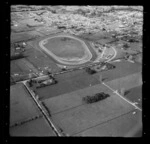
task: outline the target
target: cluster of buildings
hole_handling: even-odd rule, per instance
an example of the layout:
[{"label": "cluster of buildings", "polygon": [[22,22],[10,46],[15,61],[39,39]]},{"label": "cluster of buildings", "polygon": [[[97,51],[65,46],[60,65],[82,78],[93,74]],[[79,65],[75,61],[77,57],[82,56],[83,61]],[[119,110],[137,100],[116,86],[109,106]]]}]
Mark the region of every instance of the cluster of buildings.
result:
[{"label": "cluster of buildings", "polygon": [[[50,11],[44,10],[40,10],[40,14],[39,15],[38,11],[33,12],[31,11],[26,12],[27,14],[26,16],[24,11],[22,15],[20,11],[18,16],[24,18],[23,21],[29,25],[33,26],[42,25],[46,25],[50,27],[53,27],[54,25],[60,27],[64,27],[64,30],[69,29],[70,33],[71,31],[75,31],[72,33],[82,33],[81,31],[87,32],[91,32],[95,30],[97,31],[101,31],[104,27],[106,31],[117,31],[119,32],[130,27],[135,27],[140,35],[141,33],[142,27],[143,17],[142,13],[137,11],[123,11],[123,10],[107,13],[101,14],[101,16],[100,17],[95,15],[94,17],[85,16],[77,13],[75,14],[74,14],[70,12],[63,13],[59,12],[57,13],[53,13]],[[88,9],[89,10],[92,12],[93,11],[98,11],[99,8],[94,8],[89,6]],[[135,22],[138,23],[140,24],[135,24]],[[16,16],[18,15],[17,13]]]}]

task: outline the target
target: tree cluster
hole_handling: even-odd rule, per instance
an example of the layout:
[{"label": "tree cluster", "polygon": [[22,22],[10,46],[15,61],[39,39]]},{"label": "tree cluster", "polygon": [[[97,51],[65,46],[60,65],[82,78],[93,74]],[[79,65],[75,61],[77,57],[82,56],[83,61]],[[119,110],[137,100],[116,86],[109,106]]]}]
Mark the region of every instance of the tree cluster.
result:
[{"label": "tree cluster", "polygon": [[94,103],[105,99],[110,96],[110,95],[103,92],[99,93],[98,93],[93,96],[89,96],[83,97],[83,101],[88,104],[90,103]]}]

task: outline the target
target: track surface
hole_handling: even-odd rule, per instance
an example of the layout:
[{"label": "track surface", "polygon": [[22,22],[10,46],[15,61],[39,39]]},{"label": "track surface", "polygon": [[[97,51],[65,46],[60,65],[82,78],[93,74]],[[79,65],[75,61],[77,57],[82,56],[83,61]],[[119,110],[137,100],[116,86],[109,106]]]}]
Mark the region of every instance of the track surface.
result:
[{"label": "track surface", "polygon": [[[63,64],[72,65],[76,65],[85,63],[91,59],[92,57],[92,55],[88,48],[84,42],[76,38],[70,36],[66,36],[66,37],[70,37],[76,39],[82,43],[84,49],[85,49],[84,53],[85,51],[85,55],[81,58],[77,58],[73,59],[75,58],[68,60],[65,58],[59,57],[57,56],[52,52],[48,49],[43,46],[44,42],[45,44],[45,39],[39,42],[40,47],[47,53],[54,58],[54,59]],[[57,37],[61,37],[61,35],[57,36]],[[51,37],[54,38],[55,38],[55,37]]]}]

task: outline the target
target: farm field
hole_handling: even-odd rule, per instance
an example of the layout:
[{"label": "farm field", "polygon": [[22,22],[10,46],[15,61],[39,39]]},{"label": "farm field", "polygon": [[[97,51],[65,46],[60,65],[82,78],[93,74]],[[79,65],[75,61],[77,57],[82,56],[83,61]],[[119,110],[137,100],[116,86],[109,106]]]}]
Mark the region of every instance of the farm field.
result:
[{"label": "farm field", "polygon": [[99,72],[93,75],[93,77],[96,77],[94,78],[99,79],[99,78],[100,73],[105,80],[106,81],[110,81],[114,79],[124,77],[129,75],[132,74],[139,72],[143,71],[142,70],[142,65],[137,63],[131,63],[127,61],[123,60],[120,62],[113,62],[112,64],[116,66],[116,68],[113,68],[115,69],[105,71]]},{"label": "farm field", "polygon": [[[84,131],[74,135],[75,136],[101,136],[106,137],[104,136],[111,137],[123,137],[121,136],[130,137],[136,137],[137,133],[141,130],[142,125],[141,118],[141,112],[140,112],[136,110],[121,115],[104,123],[102,123],[93,127],[89,128],[88,129]],[[136,114],[132,114],[135,112],[136,112]]]},{"label": "farm field", "polygon": [[26,57],[22,59],[16,60],[11,61],[11,74],[17,73],[21,73],[28,74],[32,72],[36,73],[43,70],[44,71],[45,71],[45,67],[49,67],[51,70],[55,72],[59,70],[60,68],[48,57],[41,51],[37,49],[33,48],[30,46],[29,46],[24,53],[24,54]]},{"label": "farm field", "polygon": [[31,97],[28,92],[25,88],[23,84],[19,83],[19,84],[14,85],[10,87],[10,126],[14,125],[14,124],[19,122],[19,123],[27,120],[36,116],[38,116],[42,115],[41,113],[34,102],[31,98]]},{"label": "farm field", "polygon": [[[104,123],[119,116],[130,112],[134,110],[134,107],[129,104],[116,95],[109,91],[107,91],[111,96],[105,100],[93,104],[87,105],[89,104],[81,104],[82,99],[81,98],[81,94],[74,96],[76,95],[70,95],[70,97],[69,99],[69,93],[67,98],[66,98],[68,101],[60,103],[60,98],[62,101],[62,97],[61,96],[57,97],[57,99],[54,103],[56,104],[53,109],[49,108],[50,107],[54,107],[49,103],[51,100],[51,99],[47,102],[46,100],[46,105],[52,114],[52,119],[54,123],[56,126],[61,128],[66,133],[70,135],[74,135],[91,127],[93,127],[99,124]],[[77,105],[78,102],[78,106],[74,106],[74,101]],[[86,91],[84,90],[82,93],[83,93]],[[57,113],[52,113],[55,111]],[[71,108],[71,104],[73,105]],[[94,87],[93,90],[94,92]],[[61,111],[56,111],[59,110]],[[58,100],[58,104],[57,102]]]},{"label": "farm field", "polygon": [[28,40],[32,38],[33,38],[33,36],[28,34],[27,32],[24,32],[20,33],[12,33],[10,39],[11,37],[11,42],[15,42]]},{"label": "farm field", "polygon": [[78,90],[68,93],[60,95],[56,97],[49,98],[42,101],[46,104],[46,105],[48,109],[49,109],[51,114],[61,113],[62,112],[70,109],[73,108],[83,105],[85,104],[82,102],[82,98],[88,95],[93,95],[97,93],[105,91],[106,93],[110,93],[111,95],[111,90],[107,89],[108,88],[103,85],[98,84],[90,87],[88,87]]},{"label": "farm field", "polygon": [[27,58],[29,62],[30,62],[38,68],[38,67],[51,66],[54,68],[55,67],[57,67],[56,64],[52,61],[51,60],[48,56],[47,58],[47,55],[40,50],[33,47],[31,43],[33,42],[28,42],[29,46],[30,44],[30,49],[27,51],[26,52]]},{"label": "farm field", "polygon": [[[43,101],[48,109],[52,115],[52,118],[56,126],[59,127],[64,130],[64,132],[68,133],[72,135],[77,135],[78,137],[78,134],[84,136],[84,130],[85,132],[85,136],[91,135],[91,136],[95,134],[96,135],[102,136],[106,134],[106,136],[114,136],[116,135],[123,136],[129,132],[129,127],[125,128],[120,134],[118,134],[120,129],[121,132],[121,128],[119,129],[119,125],[123,125],[125,125],[126,121],[127,120],[130,126],[131,123],[132,125],[133,130],[136,129],[135,134],[141,127],[141,122],[138,121],[136,116],[133,118],[131,113],[134,109],[134,107],[129,104],[116,95],[112,94],[112,91],[105,86],[101,84],[99,84],[98,77],[97,78],[97,84],[95,83],[86,87],[81,89],[77,89],[76,91],[68,92],[64,93],[66,94],[61,94],[56,97],[47,98],[45,99],[44,97]],[[124,112],[123,106],[120,106],[120,111],[122,108],[122,112],[119,113],[118,112],[117,108],[113,108],[112,109],[110,110],[109,108],[105,108],[105,106],[100,107],[99,110],[103,109],[103,108],[107,110],[111,113],[113,109],[117,112],[111,116],[114,118],[109,118],[108,119],[108,120],[104,118],[104,121],[97,124],[98,122],[92,122],[96,124],[94,125],[96,126],[92,126],[91,121],[95,121],[96,117],[93,116],[94,111],[97,111],[94,113],[105,115],[105,112],[97,112],[99,108],[95,108],[98,104],[97,103],[89,105],[83,104],[82,99],[82,97],[89,95],[92,95],[99,92],[105,92],[111,95],[112,96],[103,101],[98,103],[102,105],[106,105],[107,101],[109,101],[113,96],[113,98],[116,103],[116,107],[119,107],[120,104],[118,102],[122,101],[123,105],[130,105],[132,111]],[[114,70],[106,71],[104,72],[109,72],[109,75],[113,77],[106,81],[106,83],[114,89],[118,89],[123,87],[127,89],[127,90],[134,89],[134,87],[140,86],[142,84],[141,77],[141,73],[137,71],[141,69],[135,67],[131,67],[131,63],[128,62],[124,64],[129,64],[129,66],[134,69],[126,69],[126,71],[129,70],[126,75],[122,75],[124,74],[122,72],[119,78],[116,72],[114,76],[112,76],[110,72]],[[59,77],[63,82],[63,79],[69,79],[73,77],[73,76],[77,77],[75,72],[69,77],[68,78],[68,74],[64,74],[62,78],[60,74]],[[103,127],[107,130],[103,132],[97,128],[97,125],[101,125],[101,123],[106,123]],[[116,129],[112,129],[109,134],[109,129],[108,131],[109,125],[113,128],[112,123],[117,123],[119,124],[118,125],[116,124]],[[86,132],[86,129],[90,129],[90,127],[95,127],[96,127],[96,131],[95,129]],[[137,98],[135,94],[135,96],[133,99],[128,98],[134,102]],[[91,77],[95,77],[95,75],[89,75],[89,79]],[[79,74],[80,76],[80,71],[76,71],[78,76]],[[111,119],[113,120],[111,124],[111,122],[108,122],[108,127],[107,125],[107,121],[111,121]],[[112,100],[110,105],[113,106],[113,100]],[[120,124],[118,122],[119,120],[119,116],[121,120]],[[71,128],[68,128],[67,123],[68,125],[68,122]],[[102,120],[103,120],[103,118],[98,118]],[[128,93],[127,95],[131,94],[132,93]],[[117,114],[118,113],[118,114],[118,116],[114,115]],[[92,116],[92,118],[87,117]],[[88,121],[86,126],[86,121]],[[122,65],[119,62],[120,66]],[[93,107],[93,111],[91,110]],[[137,90],[140,91],[142,90]],[[121,117],[124,116],[123,118]]]},{"label": "farm field", "polygon": [[128,89],[142,85],[142,77],[141,73],[136,73],[132,74],[128,76],[120,78],[107,82],[105,83],[111,87],[111,88],[116,90],[117,89],[122,89],[120,88]]},{"label": "farm field", "polygon": [[[103,77],[107,83],[107,81],[115,80],[113,79],[124,77],[130,75],[128,74],[133,74],[141,70],[140,68],[141,66],[137,64],[133,64],[128,62],[123,62],[117,63],[113,63],[116,67],[115,69],[99,72],[93,75],[91,75],[85,72],[85,70],[79,70],[55,76],[55,77],[59,82],[58,84],[49,86],[42,88],[37,89],[36,91],[40,98],[43,99],[49,98],[55,96],[60,95],[80,89],[94,85],[98,84],[100,75],[102,75],[102,79]],[[124,67],[121,66],[124,65]]]},{"label": "farm field", "polygon": [[15,60],[13,60],[12,62],[11,60],[10,67],[11,74],[19,73],[23,73],[22,69],[17,65],[17,61]]},{"label": "farm field", "polygon": [[13,136],[56,136],[51,128],[43,117],[36,119],[29,122],[23,124],[23,125],[10,128],[10,135]]},{"label": "farm field", "polygon": [[87,73],[83,70],[78,70],[80,71],[76,71],[63,74],[56,76],[55,77],[58,81],[58,83],[54,85],[43,87],[45,88],[40,88],[36,90],[36,91],[39,96],[40,100],[52,97],[59,95],[60,95],[71,92],[76,90],[86,88],[84,87],[89,87],[90,85],[94,85],[99,83],[99,81]]}]

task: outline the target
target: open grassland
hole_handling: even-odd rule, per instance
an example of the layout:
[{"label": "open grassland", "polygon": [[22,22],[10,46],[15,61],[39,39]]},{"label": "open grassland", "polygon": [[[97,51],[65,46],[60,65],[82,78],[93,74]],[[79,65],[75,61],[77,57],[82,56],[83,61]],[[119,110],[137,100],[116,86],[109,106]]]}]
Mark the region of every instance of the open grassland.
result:
[{"label": "open grassland", "polygon": [[13,60],[15,61],[11,61],[10,66],[11,75],[12,74],[19,73],[23,73],[24,71],[18,66],[17,61],[19,60]]},{"label": "open grassland", "polygon": [[31,98],[28,92],[25,88],[23,84],[17,84],[10,87],[10,125],[14,125],[15,123],[24,121],[32,117],[33,117],[37,116],[42,115],[40,111],[38,109],[36,105]]},{"label": "open grassland", "polygon": [[[72,98],[68,99],[70,98],[67,99],[71,101],[62,102],[61,105],[60,103],[60,99],[62,100],[61,96],[59,96],[59,100],[57,97],[58,104],[55,100],[57,107],[56,105],[54,110],[54,108],[52,109],[49,108],[51,113],[52,113],[52,119],[55,125],[60,128],[63,129],[64,132],[70,134],[70,135],[74,135],[91,127],[93,127],[102,123],[104,123],[121,115],[129,112],[134,110],[134,107],[129,104],[116,95],[111,93],[111,96],[105,100],[92,104],[89,105],[85,104],[81,104],[82,98],[81,100],[81,95],[76,95],[77,99],[76,97],[75,99],[75,95],[70,95]],[[47,107],[52,107],[52,106],[48,101],[46,104]],[[76,105],[78,100],[78,106],[75,106],[74,103],[75,101]],[[58,109],[61,111],[57,112],[59,111],[56,112]],[[73,106],[71,108],[71,102]],[[59,103],[60,105],[60,107],[59,108]],[[55,113],[53,113],[54,111],[55,110]]]},{"label": "open grassland", "polygon": [[[84,48],[82,43],[79,41],[70,37],[55,37],[47,40],[48,42],[43,46],[45,47],[57,56],[60,57],[65,57],[63,58],[71,57],[69,58],[74,57],[82,58],[84,54],[84,49],[86,48]],[[65,40],[62,39],[67,39]]]},{"label": "open grassland", "polygon": [[109,120],[106,122],[87,129],[87,130],[81,132],[73,136],[104,136],[123,137],[121,136],[130,137],[136,137],[136,133],[138,133],[142,127],[141,117],[141,112],[140,112],[137,110],[135,110],[136,114],[132,114],[134,113],[132,111],[128,113],[123,114],[113,119]]},{"label": "open grassland", "polygon": [[120,78],[110,81],[109,81],[105,83],[111,87],[111,88],[117,90],[115,89],[119,89],[124,88],[125,90],[135,87],[142,85],[142,76],[140,72],[138,73],[136,73],[129,75],[125,77]]},{"label": "open grassland", "polygon": [[29,34],[27,32],[23,32],[21,33],[11,33],[11,38],[10,36],[11,40],[12,43],[20,41],[26,41],[30,39],[36,37]]},{"label": "open grassland", "polygon": [[100,82],[93,77],[87,73],[83,70],[78,70],[80,71],[75,71],[67,73],[66,73],[56,76],[56,78],[58,81],[59,82],[55,85],[53,85],[42,88],[37,89],[36,91],[39,96],[40,99],[44,99],[52,97],[66,93],[68,93],[76,90],[86,88],[84,87],[89,87],[89,85],[94,85],[99,83]]},{"label": "open grassland", "polygon": [[33,44],[32,46],[32,42],[27,43],[31,46],[30,47],[27,51],[26,49],[25,55],[27,56],[26,59],[26,60],[32,64],[35,68],[39,70],[39,68],[42,70],[44,70],[45,67],[48,67],[52,69],[52,71],[57,71],[57,69],[59,69],[57,65],[53,62],[51,58],[50,58],[44,53],[40,50],[35,48]]},{"label": "open grassland", "polygon": [[43,101],[46,105],[50,111],[51,114],[61,113],[62,112],[79,106],[84,105],[82,101],[82,98],[88,95],[90,95],[90,96],[95,94],[101,92],[105,91],[106,93],[110,93],[112,92],[103,85],[97,84],[99,85],[96,85],[82,89],[69,93],[63,94],[56,97],[54,97],[47,99],[43,100]]},{"label": "open grassland", "polygon": [[13,136],[55,136],[54,132],[53,131],[49,125],[48,124],[46,120],[42,117],[40,118],[39,118],[35,120],[33,120],[24,124],[20,126],[10,128],[10,135]]},{"label": "open grassland", "polygon": [[120,62],[113,62],[112,64],[116,66],[116,68],[113,68],[115,69],[105,71],[99,72],[93,75],[93,77],[96,77],[94,78],[99,79],[99,76],[102,75],[102,78],[106,79],[104,80],[106,81],[110,81],[114,79],[124,77],[129,75],[132,74],[139,72],[143,71],[142,70],[142,66],[141,64],[131,63],[123,60]]},{"label": "open grassland", "polygon": [[[87,80],[84,76],[81,80],[81,90],[78,82],[77,85],[79,89],[76,90],[72,88],[71,90],[61,94],[59,93],[57,97],[47,97],[43,98],[43,102],[44,102],[49,112],[51,113],[53,122],[57,127],[62,129],[66,133],[76,136],[123,136],[127,135],[129,136],[133,135],[141,129],[141,112],[137,112],[137,110],[135,115],[135,108],[130,104],[115,94],[109,89],[105,86],[99,83],[98,79],[99,79],[98,75],[95,77],[95,75],[89,75]],[[140,65],[133,64],[128,62],[121,62],[115,64],[121,64],[117,68],[123,72],[118,75],[120,73],[112,72],[114,70],[106,71],[101,73],[103,76],[105,73],[109,74],[110,79],[106,81],[107,85],[111,86],[114,90],[119,89],[123,87],[127,90],[130,90],[142,85],[141,72],[141,67],[137,67]],[[100,92],[104,92],[110,94],[110,97],[102,101],[88,105],[83,103],[82,98],[88,95],[93,95]],[[58,77],[61,81],[67,80],[77,76],[81,75],[81,71],[76,71],[69,75],[67,73],[62,76],[62,78],[60,74]],[[136,92],[132,91],[126,95],[128,99],[129,94],[134,93],[134,98],[129,99],[134,102],[136,99],[137,101]],[[87,81],[93,77],[96,78],[94,83],[89,83],[85,81]],[[70,85],[73,86],[77,79],[75,79]],[[87,84],[84,88],[83,86],[82,88],[84,80],[86,85]],[[121,66],[125,63],[125,67]],[[68,90],[70,88],[68,83]],[[62,91],[59,88],[58,91]],[[138,90],[139,92],[142,90]],[[79,79],[80,82],[80,76]],[[128,125],[128,127],[125,126]]]},{"label": "open grassland", "polygon": [[[68,93],[60,95],[56,97],[52,97],[48,99],[43,100],[51,111],[52,115],[54,113],[58,113],[65,110],[70,109],[70,108],[79,106],[83,104],[82,102],[82,98],[88,95],[93,95],[100,92],[101,92],[105,91],[103,92],[110,93],[110,95],[112,91],[105,86],[101,84],[97,84],[92,86],[83,88],[84,89],[79,89],[75,91]],[[122,78],[120,78],[107,82],[107,84],[112,86],[115,90],[121,88],[122,88],[122,86],[128,90],[131,90],[136,88],[137,90],[137,85],[141,85],[140,78],[139,80],[139,75],[138,73]],[[119,83],[117,82],[122,81],[123,85],[116,85],[114,84],[115,88],[110,84],[112,83]],[[130,99],[133,101],[138,98],[135,95],[134,99]],[[139,89],[142,87],[138,87]],[[138,90],[139,92],[142,90]],[[130,78],[133,77],[133,79]],[[124,82],[126,81],[127,83]],[[127,81],[128,80],[130,81]]]},{"label": "open grassland", "polygon": [[[119,78],[127,76],[141,71],[141,65],[135,64],[128,62],[124,61],[124,62],[117,63],[113,63],[116,67],[116,68],[111,70],[95,73],[97,74],[91,75],[85,72],[85,70],[80,70],[62,74],[61,75],[57,75],[56,78],[58,81],[59,82],[55,85],[48,86],[43,88],[40,88],[36,90],[37,93],[41,99],[41,100],[60,95],[81,89],[94,85],[98,84],[100,75],[102,75],[102,78],[105,79],[106,82],[109,81]],[[119,83],[118,84],[119,86]]]}]

